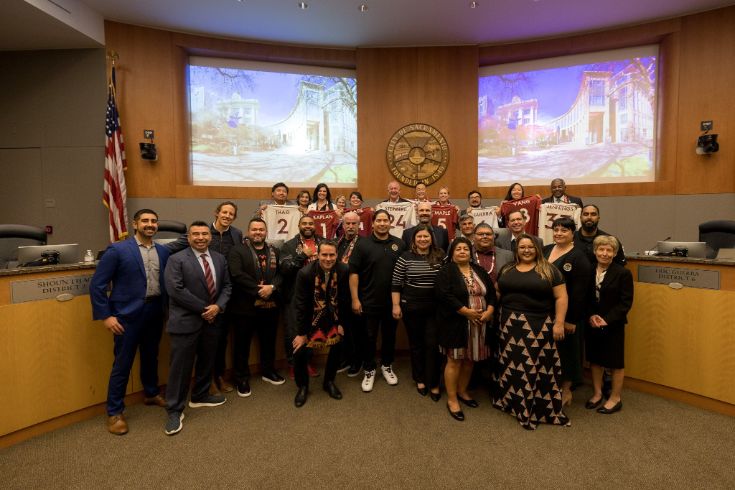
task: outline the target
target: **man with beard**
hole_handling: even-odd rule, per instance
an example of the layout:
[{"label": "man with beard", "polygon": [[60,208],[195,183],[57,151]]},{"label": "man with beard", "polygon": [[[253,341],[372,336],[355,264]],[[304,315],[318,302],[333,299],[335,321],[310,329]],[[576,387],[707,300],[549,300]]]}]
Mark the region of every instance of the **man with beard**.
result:
[{"label": "man with beard", "polygon": [[[516,242],[516,238],[525,232],[524,230],[526,221],[522,212],[520,211],[512,211],[508,216],[508,222],[507,226],[511,233],[503,236],[499,236],[495,242],[497,247],[508,250],[515,254]],[[540,249],[543,249],[543,243],[537,236],[531,236],[538,245]]]},{"label": "man with beard", "polygon": [[307,370],[309,351],[327,347],[329,351],[325,371],[323,387],[330,397],[338,400],[342,398],[342,394],[334,382],[341,355],[341,338],[344,334],[342,319],[350,304],[348,275],[349,271],[348,266],[337,261],[337,245],[332,241],[327,240],[320,243],[318,247],[318,261],[310,263],[297,272],[294,298],[292,304],[298,332],[293,341],[295,364],[295,378],[298,389],[294,402],[296,407],[301,407],[307,401],[309,378]]},{"label": "man with beard", "polygon": [[465,213],[469,213],[473,209],[478,209],[482,207],[482,197],[481,193],[477,190],[473,190],[468,193],[467,198],[469,206],[466,208]]},{"label": "man with beard", "polygon": [[[354,377],[360,374],[361,368],[361,359],[357,348],[358,346],[355,329],[356,327],[356,317],[349,307],[342,318],[342,325],[344,329],[344,345],[342,349],[343,355],[343,361],[337,372],[347,371],[347,377]],[[360,237],[359,234],[361,218],[356,212],[348,212],[343,217],[343,226],[344,234],[337,243],[337,261],[343,264],[349,264],[349,260]]]},{"label": "man with beard", "polygon": [[[593,265],[597,266],[597,260],[594,254],[592,243],[595,237],[602,235],[610,235],[610,234],[598,228],[600,217],[599,208],[593,204],[589,204],[583,207],[581,215],[581,228],[574,233],[574,243],[584,251]],[[613,260],[622,265],[626,265],[626,260],[623,245],[617,236],[620,245],[616,255]]]},{"label": "man with beard", "polygon": [[513,253],[509,251],[495,246],[495,232],[489,224],[485,223],[481,223],[476,226],[473,235],[474,254],[473,258],[475,262],[481,266],[487,271],[494,283],[497,283],[497,275],[504,265],[514,261]]},{"label": "man with beard", "polygon": [[169,318],[167,324],[171,348],[166,396],[168,418],[164,430],[167,435],[174,435],[182,429],[183,411],[194,369],[194,380],[188,407],[194,408],[219,406],[226,402],[226,398],[220,394],[210,394],[211,377],[217,345],[218,334],[216,324],[221,317],[231,294],[231,286],[226,259],[223,255],[209,248],[211,241],[210,227],[204,221],[195,221],[190,225],[188,236],[190,247],[172,256],[168,262],[164,275],[169,299]]},{"label": "man with beard", "polygon": [[[299,234],[286,242],[281,249],[281,257],[279,268],[282,278],[282,286],[281,297],[283,301],[282,310],[285,315],[284,347],[289,367],[289,376],[293,378],[294,363],[292,342],[296,334],[296,326],[291,305],[294,284],[298,271],[307,264],[317,260],[317,246],[321,242],[321,238],[315,234],[315,226],[314,219],[308,215],[303,215],[298,222]],[[309,376],[318,376],[318,372],[309,364]]]},{"label": "man with beard", "polygon": [[551,181],[550,187],[552,195],[542,200],[542,204],[547,203],[577,204],[581,209],[583,205],[581,198],[572,196],[566,194],[566,185],[564,180],[560,178],[556,178]]},{"label": "man with beard", "polygon": [[158,379],[158,350],[162,331],[165,302],[165,288],[163,274],[170,254],[166,248],[153,242],[153,238],[158,229],[158,215],[154,210],[142,209],[135,213],[133,220],[134,237],[110,245],[100,259],[90,283],[89,290],[94,319],[103,321],[104,327],[114,335],[114,360],[109,380],[106,409],[108,417],[107,428],[110,433],[121,436],[128,432],[128,426],[123,414],[125,394],[136,351],[140,349],[140,375],[145,395],[144,404],[166,407],[165,399],[159,394]]},{"label": "man with beard", "polygon": [[[433,236],[433,242],[436,247],[442,249],[446,253],[449,242],[447,230],[441,227],[434,227],[431,225],[432,215],[432,206],[430,202],[421,202],[417,204],[417,212],[419,223],[428,226]],[[405,244],[412,243],[414,233],[415,235],[417,225],[407,229],[403,232],[402,239]]]},{"label": "man with beard", "polygon": [[243,244],[235,245],[228,255],[228,262],[233,288],[228,310],[234,325],[234,365],[238,397],[248,397],[251,393],[249,382],[249,355],[253,331],[258,333],[261,373],[262,380],[275,385],[282,385],[286,380],[277,373],[274,366],[276,335],[278,319],[277,297],[281,282],[279,270],[279,250],[265,242],[267,231],[265,222],[259,218],[252,218],[248,225],[247,238]]},{"label": "man with beard", "polygon": [[391,286],[392,272],[396,261],[406,247],[402,240],[389,234],[391,222],[389,213],[384,210],[377,210],[373,216],[373,235],[360,240],[357,244],[349,260],[350,275],[349,279],[353,313],[359,316],[359,333],[363,357],[364,378],[362,384],[363,393],[372,391],[376,372],[375,354],[378,330],[382,338],[381,351],[381,370],[384,378],[389,385],[397,385],[398,379],[393,371],[392,364],[394,359],[397,321],[392,317]]}]

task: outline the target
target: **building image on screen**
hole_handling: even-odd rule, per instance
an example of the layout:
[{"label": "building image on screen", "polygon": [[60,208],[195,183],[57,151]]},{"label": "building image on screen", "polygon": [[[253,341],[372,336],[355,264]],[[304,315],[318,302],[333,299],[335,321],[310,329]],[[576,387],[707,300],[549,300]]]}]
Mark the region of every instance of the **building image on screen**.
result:
[{"label": "building image on screen", "polygon": [[283,181],[291,185],[314,186],[319,183],[354,185],[357,181],[356,80],[353,71],[247,62],[206,58],[191,58],[188,72],[191,133],[192,184],[261,187],[269,187],[275,182]]},{"label": "building image on screen", "polygon": [[518,181],[528,184],[548,184],[553,178],[562,177],[569,183],[597,183],[655,181],[657,82],[657,46],[646,46],[637,48],[481,68],[479,82],[478,119],[478,180],[480,186],[499,186]]}]

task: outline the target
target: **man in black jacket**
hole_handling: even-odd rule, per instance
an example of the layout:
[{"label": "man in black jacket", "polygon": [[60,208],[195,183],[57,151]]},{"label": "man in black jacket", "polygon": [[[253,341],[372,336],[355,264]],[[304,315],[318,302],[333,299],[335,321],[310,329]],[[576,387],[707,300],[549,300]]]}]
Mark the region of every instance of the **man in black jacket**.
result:
[{"label": "man in black jacket", "polygon": [[576,204],[581,208],[583,205],[582,199],[578,197],[569,195],[566,194],[566,185],[564,180],[560,178],[556,178],[551,181],[550,187],[551,191],[551,196],[543,199],[541,204],[548,203],[553,203]]},{"label": "man in black jacket", "polygon": [[227,256],[233,288],[228,310],[234,324],[234,364],[238,397],[250,397],[251,391],[249,384],[249,352],[253,332],[257,331],[259,341],[261,373],[263,380],[275,385],[283,384],[285,380],[276,371],[274,367],[276,334],[278,317],[277,301],[281,284],[281,277],[279,271],[279,250],[265,242],[267,231],[265,222],[259,218],[252,218],[248,224],[247,238],[243,244],[236,244]]},{"label": "man in black jacket", "polygon": [[307,368],[309,350],[316,348],[330,347],[324,377],[323,389],[334,399],[341,399],[342,395],[334,382],[341,356],[343,329],[342,320],[350,307],[350,300],[348,276],[349,272],[348,266],[337,261],[337,245],[332,241],[327,240],[320,243],[318,247],[318,261],[309,264],[299,270],[295,283],[295,292],[292,304],[297,332],[292,344],[294,349],[295,367],[295,377],[298,391],[294,401],[296,407],[301,407],[307,400],[309,379]]},{"label": "man in black jacket", "polygon": [[[305,215],[299,219],[299,234],[284,243],[281,249],[281,258],[279,269],[282,277],[283,289],[281,295],[283,302],[282,309],[285,315],[284,349],[291,373],[293,369],[293,350],[292,343],[296,333],[295,321],[292,308],[290,306],[292,300],[294,283],[298,272],[301,268],[317,259],[317,248],[322,239],[315,234],[315,224],[312,217]],[[309,365],[309,375],[318,377],[318,372]]]}]

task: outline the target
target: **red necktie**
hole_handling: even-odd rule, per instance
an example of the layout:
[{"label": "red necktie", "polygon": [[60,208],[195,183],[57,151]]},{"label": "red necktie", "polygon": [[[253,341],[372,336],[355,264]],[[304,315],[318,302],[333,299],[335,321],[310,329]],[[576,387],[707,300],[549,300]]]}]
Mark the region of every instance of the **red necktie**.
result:
[{"label": "red necktie", "polygon": [[207,260],[207,254],[201,254],[200,256],[203,263],[208,292],[209,292],[210,300],[211,304],[215,304],[216,294],[216,290],[214,281],[211,269],[208,261]]}]

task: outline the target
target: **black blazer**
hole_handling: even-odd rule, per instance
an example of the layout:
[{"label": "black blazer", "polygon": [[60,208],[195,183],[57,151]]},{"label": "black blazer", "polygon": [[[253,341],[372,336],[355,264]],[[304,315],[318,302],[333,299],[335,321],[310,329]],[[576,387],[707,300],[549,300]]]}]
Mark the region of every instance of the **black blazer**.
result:
[{"label": "black blazer", "polygon": [[600,288],[600,297],[599,301],[593,299],[590,315],[598,314],[610,325],[623,325],[627,323],[627,314],[632,306],[633,302],[634,291],[633,280],[631,272],[623,266],[613,262],[609,267]]},{"label": "black blazer", "polygon": [[[442,249],[445,253],[448,249],[449,242],[447,230],[439,226],[431,226],[431,233],[432,231],[434,245],[438,248]],[[417,227],[415,226],[404,230],[402,237],[402,239],[409,250]]]},{"label": "black blazer", "polygon": [[[454,348],[465,347],[468,341],[467,336],[467,318],[458,313],[461,308],[468,305],[469,295],[464,278],[457,265],[452,261],[443,266],[437,274],[435,286],[435,292],[438,305],[437,314],[437,322],[438,344],[446,348]],[[479,265],[472,263],[470,265],[485,285],[486,291],[485,299],[488,305],[496,306],[496,290],[488,273]]]},{"label": "black blazer", "polygon": [[[258,277],[252,253],[248,246],[243,244],[236,244],[230,251],[227,258],[232,284],[232,295],[228,307],[228,312],[238,314],[251,315],[255,313],[256,309],[254,305],[259,296]],[[266,245],[269,249],[274,251],[276,259],[276,265],[275,270],[271,271],[272,277],[267,283],[274,285],[276,289],[270,299],[278,302],[282,282],[279,267],[279,250],[271,245]]]},{"label": "black blazer", "polygon": [[[298,271],[294,288],[294,296],[291,304],[296,322],[297,335],[306,335],[310,332],[314,309],[314,287],[316,274],[323,271],[317,261],[309,264]],[[335,266],[337,273],[338,316],[341,326],[345,327],[344,323],[351,310],[351,298],[349,286],[349,267],[345,264],[337,262]]]},{"label": "black blazer", "polygon": [[[567,198],[569,202],[569,204],[576,204],[581,208],[583,207],[583,203],[581,198],[569,195],[566,195]],[[553,203],[554,199],[553,195],[546,198],[542,199],[541,203],[543,204],[548,203]]]}]

